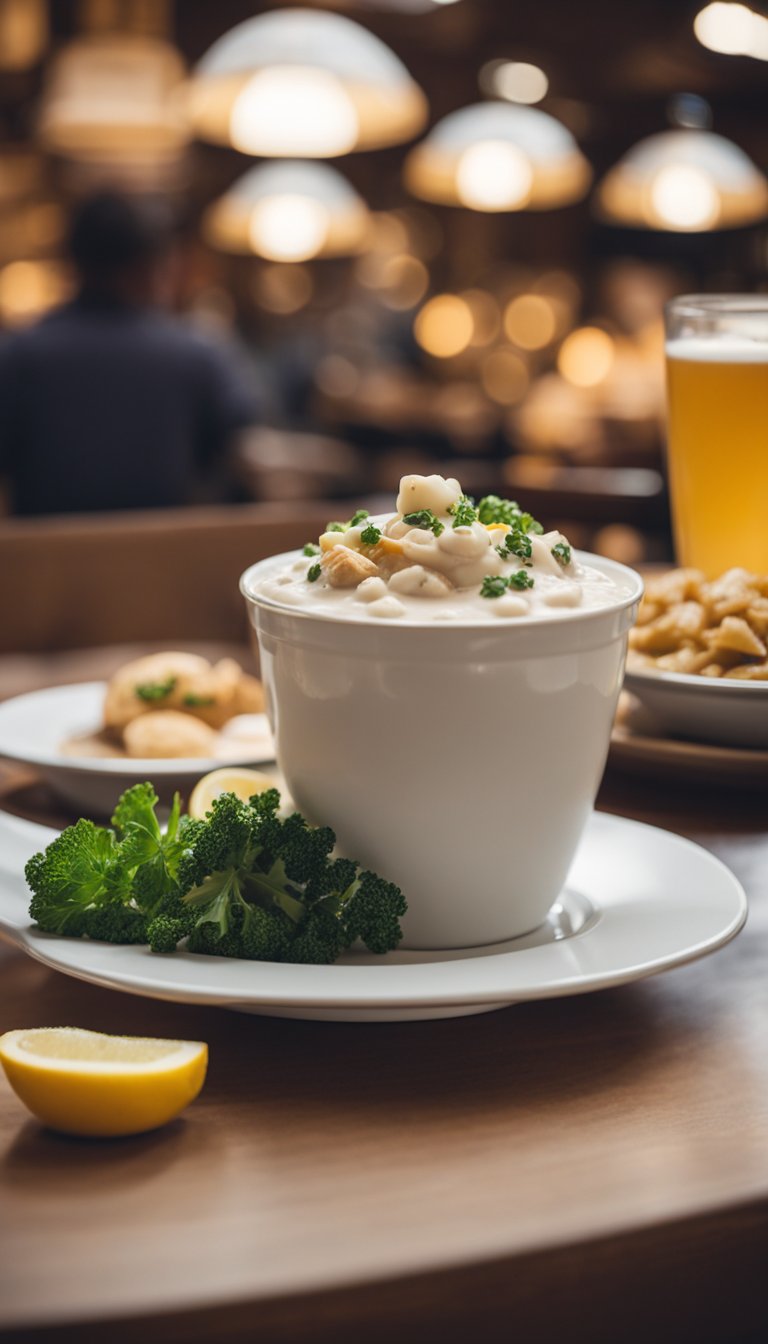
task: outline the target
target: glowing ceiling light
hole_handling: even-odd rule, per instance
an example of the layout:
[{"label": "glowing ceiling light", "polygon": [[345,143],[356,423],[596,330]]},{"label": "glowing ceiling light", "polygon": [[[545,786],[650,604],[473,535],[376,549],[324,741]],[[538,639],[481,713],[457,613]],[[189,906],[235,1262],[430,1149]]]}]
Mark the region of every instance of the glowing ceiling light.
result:
[{"label": "glowing ceiling light", "polygon": [[327,238],[329,225],[329,212],[322,203],[302,195],[285,194],[263,199],[254,206],[249,225],[249,240],[254,252],[270,260],[298,262],[312,258],[320,254]]},{"label": "glowing ceiling light", "polygon": [[448,115],[432,129],[426,139],[408,154],[405,166],[405,183],[414,194],[431,201],[488,211],[563,206],[583,197],[591,178],[591,170],[569,131],[553,117],[535,109],[498,101],[475,105]]},{"label": "glowing ceiling light", "polygon": [[745,153],[730,141],[709,131],[686,129],[665,131],[639,142],[609,172],[600,184],[595,197],[598,212],[610,222],[663,230],[696,231],[745,225],[761,219],[768,213],[768,182]]},{"label": "glowing ceiling light", "polygon": [[718,192],[710,176],[700,168],[682,164],[672,164],[660,170],[651,187],[651,200],[658,215],[670,229],[685,231],[710,229],[716,225],[719,213]]},{"label": "glowing ceiling light", "polygon": [[326,71],[282,66],[256,72],[238,95],[230,113],[230,141],[240,152],[263,156],[288,156],[303,155],[322,157],[348,153],[356,144],[359,123],[354,105],[343,87],[333,75]]},{"label": "glowing ceiling light", "polygon": [[708,5],[696,15],[694,22],[694,32],[701,44],[711,50],[722,54],[750,56],[759,59],[768,59],[768,18],[751,10],[748,6],[740,3],[713,3]]},{"label": "glowing ceiling light", "polygon": [[573,386],[585,388],[597,386],[607,377],[613,365],[615,353],[613,341],[607,332],[597,327],[583,327],[572,332],[565,340],[559,352],[557,362],[560,373]]},{"label": "glowing ceiling light", "polygon": [[400,61],[389,48],[360,25],[340,15],[308,9],[282,9],[248,19],[217,40],[199,63],[188,86],[187,109],[192,126],[203,139],[234,145],[245,152],[271,157],[285,156],[324,157],[397,143],[419,132],[427,117],[427,101]]},{"label": "glowing ceiling light", "polygon": [[490,76],[493,91],[499,96],[511,102],[529,105],[538,103],[546,96],[549,86],[548,78],[544,71],[537,65],[525,62],[514,62],[504,61],[496,65]]},{"label": "glowing ceiling light", "polygon": [[481,211],[496,211],[522,208],[528,202],[533,181],[533,169],[525,154],[516,146],[507,142],[490,140],[471,145],[462,152],[456,167],[456,190],[460,202],[467,207]]},{"label": "glowing ceiling light", "polygon": [[40,112],[40,138],[47,149],[70,158],[88,161],[95,157],[118,164],[123,157],[139,156],[147,161],[178,155],[190,137],[177,96],[185,70],[179,52],[168,43],[131,34],[108,35],[79,38],[63,47],[55,56],[47,71]]},{"label": "glowing ceiling light", "polygon": [[256,254],[273,261],[296,262],[316,257],[348,254],[359,250],[367,237],[369,212],[361,198],[338,172],[326,165],[313,162],[290,161],[282,163],[260,165],[247,172],[209,210],[204,221],[204,232],[212,245],[226,251]]},{"label": "glowing ceiling light", "polygon": [[449,358],[460,354],[470,343],[473,333],[473,320],[469,305],[457,295],[444,294],[432,297],[418,313],[414,325],[414,333],[417,341],[427,353],[439,358]]}]

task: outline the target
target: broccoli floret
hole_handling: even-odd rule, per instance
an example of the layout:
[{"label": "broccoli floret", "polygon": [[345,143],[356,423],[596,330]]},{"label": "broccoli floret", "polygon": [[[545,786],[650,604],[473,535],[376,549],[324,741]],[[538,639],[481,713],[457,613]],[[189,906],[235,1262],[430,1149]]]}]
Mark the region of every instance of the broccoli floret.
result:
[{"label": "broccoli floret", "polygon": [[397,947],[402,937],[400,921],[407,909],[407,904],[402,892],[397,886],[369,871],[364,871],[342,907],[341,918],[349,944],[360,938],[373,953],[383,954]]},{"label": "broccoli floret", "polygon": [[299,813],[294,813],[282,823],[277,822],[274,827],[270,826],[268,840],[266,835],[262,838],[272,853],[283,860],[287,879],[302,884],[319,879],[326,866],[328,858],[335,844],[335,833],[328,827],[311,827]]},{"label": "broccoli floret", "polygon": [[294,963],[315,964],[329,964],[334,963],[348,944],[339,917],[321,905],[311,910],[296,936],[292,940],[284,960]]},{"label": "broccoli floret", "polygon": [[91,907],[83,913],[80,935],[95,940],[119,944],[144,944],[148,942],[147,919],[143,914],[132,907],[112,902],[102,907]]},{"label": "broccoli floret", "polygon": [[[330,857],[336,838],[330,828],[310,826],[298,812],[282,820],[277,814],[280,794],[273,789],[242,804],[232,794],[217,798],[203,830],[196,834],[180,866],[181,904],[197,920],[189,936],[188,950],[212,954],[321,964],[335,961],[343,950],[360,936],[373,951],[386,951],[398,944],[401,935],[398,920],[406,904],[398,888],[371,873],[358,874],[358,865],[350,859]],[[185,878],[193,879],[193,885],[184,891]]]},{"label": "broccoli floret", "polygon": [[254,810],[231,793],[226,793],[215,798],[205,821],[191,833],[185,828],[182,838],[184,847],[178,862],[177,875],[180,888],[185,892],[199,885],[208,874],[240,865],[247,859],[255,822]]},{"label": "broccoli floret", "polygon": [[152,952],[165,954],[175,952],[180,941],[188,932],[186,921],[162,914],[156,916],[147,924],[146,933],[146,939]]},{"label": "broccoli floret", "polygon": [[190,931],[187,947],[189,951],[206,955],[215,955],[252,960],[275,961],[283,960],[293,938],[294,926],[288,917],[280,910],[270,911],[245,902],[232,902],[226,921],[201,920]]},{"label": "broccoli floret", "polygon": [[295,924],[281,909],[268,911],[257,905],[249,904],[244,909],[239,931],[242,950],[239,955],[251,960],[280,961],[288,959],[287,955],[295,935]]},{"label": "broccoli floret", "polygon": [[42,930],[121,943],[148,943],[154,953],[172,953],[186,937],[189,952],[247,959],[328,964],[358,937],[373,951],[384,952],[396,946],[400,937],[399,918],[407,908],[400,889],[344,858],[331,858],[336,836],[329,828],[312,826],[299,814],[279,818],[280,793],[273,789],[244,802],[231,793],[216,798],[205,821],[181,819],[176,798],[166,832],[161,832],[156,815],[157,798],[151,784],[141,784],[124,794],[115,811],[112,830],[81,820],[28,862],[26,872],[33,894],[29,912]]}]

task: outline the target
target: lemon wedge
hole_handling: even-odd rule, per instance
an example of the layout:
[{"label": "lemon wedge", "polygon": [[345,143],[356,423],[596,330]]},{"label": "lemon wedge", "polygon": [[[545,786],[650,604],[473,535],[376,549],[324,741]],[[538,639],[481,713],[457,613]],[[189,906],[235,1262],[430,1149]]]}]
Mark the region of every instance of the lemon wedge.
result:
[{"label": "lemon wedge", "polygon": [[9,1031],[0,1038],[0,1062],[15,1093],[34,1115],[55,1130],[76,1135],[104,1137],[134,1134],[159,1127],[174,1118],[199,1094],[205,1078],[208,1054],[205,1043],[109,1035],[77,1028],[59,1027]]},{"label": "lemon wedge", "polygon": [[231,766],[217,769],[202,777],[195,786],[189,798],[188,813],[192,818],[202,820],[210,810],[214,799],[225,792],[233,792],[241,801],[247,801],[250,797],[280,785],[274,776],[250,768]]}]

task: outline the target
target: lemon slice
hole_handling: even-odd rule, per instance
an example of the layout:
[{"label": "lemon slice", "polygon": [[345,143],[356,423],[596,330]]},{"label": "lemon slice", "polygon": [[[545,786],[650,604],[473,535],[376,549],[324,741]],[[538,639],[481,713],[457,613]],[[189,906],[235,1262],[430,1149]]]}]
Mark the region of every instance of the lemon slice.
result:
[{"label": "lemon slice", "polygon": [[230,766],[217,769],[202,777],[195,786],[189,799],[188,812],[192,818],[202,820],[210,809],[215,798],[226,792],[233,792],[241,801],[246,801],[252,796],[279,786],[274,776],[255,770],[243,767]]},{"label": "lemon slice", "polygon": [[70,1134],[101,1137],[134,1134],[159,1127],[174,1118],[199,1094],[205,1078],[208,1052],[205,1043],[109,1035],[77,1028],[61,1027],[13,1030],[0,1037],[0,1061],[13,1090],[30,1111],[49,1127]]}]

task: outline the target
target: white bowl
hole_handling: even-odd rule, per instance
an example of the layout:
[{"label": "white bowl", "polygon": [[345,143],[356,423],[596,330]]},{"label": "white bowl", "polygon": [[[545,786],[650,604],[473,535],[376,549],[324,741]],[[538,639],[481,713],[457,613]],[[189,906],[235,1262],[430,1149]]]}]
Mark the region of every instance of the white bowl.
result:
[{"label": "white bowl", "polygon": [[627,668],[624,687],[637,697],[661,727],[672,735],[684,737],[700,742],[759,748],[768,748],[768,683],[715,678],[661,671],[641,671]]},{"label": "white bowl", "polygon": [[337,831],[339,850],[399,884],[410,905],[404,924],[405,946],[433,949],[485,945],[521,935],[540,925],[561,889],[592,806],[604,766],[624,665],[627,638],[643,589],[638,574],[614,562],[587,555],[578,556],[618,582],[616,603],[598,610],[571,610],[543,620],[473,624],[466,622],[385,625],[284,606],[255,592],[256,585],[297,558],[296,552],[257,563],[240,578],[261,653],[261,667],[279,763],[298,809]]},{"label": "white bowl", "polygon": [[255,765],[274,760],[274,751],[267,721],[263,715],[261,749],[234,743],[228,754],[214,758],[166,759],[142,759],[79,757],[62,754],[62,744],[73,735],[97,731],[102,719],[106,682],[92,682],[50,688],[15,697],[0,704],[0,756],[15,762],[34,766],[57,795],[87,816],[109,816],[122,792],[138,782],[147,780],[153,783],[162,802],[169,803],[177,789],[185,798],[202,775],[228,764]]}]

